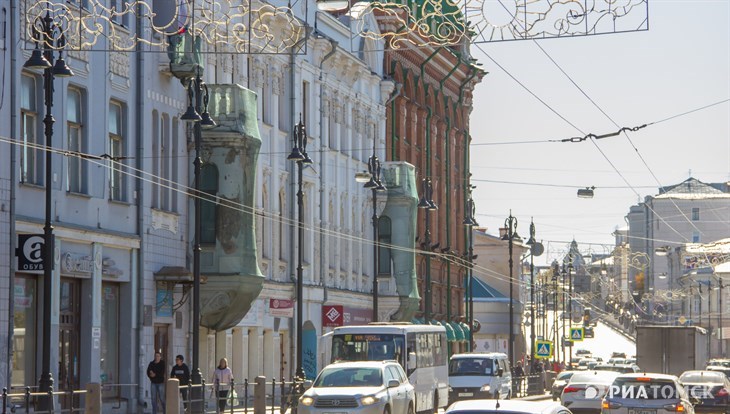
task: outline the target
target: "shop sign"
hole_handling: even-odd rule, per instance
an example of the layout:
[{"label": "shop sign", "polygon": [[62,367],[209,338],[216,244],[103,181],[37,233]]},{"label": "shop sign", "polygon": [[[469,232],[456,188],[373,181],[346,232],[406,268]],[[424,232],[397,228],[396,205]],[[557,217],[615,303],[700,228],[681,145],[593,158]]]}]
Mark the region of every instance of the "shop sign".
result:
[{"label": "shop sign", "polygon": [[322,305],[322,322],[324,327],[336,327],[343,326],[344,316],[344,310],[342,305]]},{"label": "shop sign", "polygon": [[274,317],[278,317],[291,318],[294,316],[294,301],[290,299],[269,299],[269,314]]},{"label": "shop sign", "polygon": [[44,270],[44,263],[45,239],[44,234],[20,234],[18,237],[18,246],[16,250],[17,262],[17,271],[28,273],[42,273]]},{"label": "shop sign", "polygon": [[[90,256],[84,255],[77,255],[69,253],[64,253],[61,257],[61,271],[65,274],[75,274],[89,276],[92,274],[96,265],[96,261]],[[101,257],[99,257],[99,261],[101,261]]]}]

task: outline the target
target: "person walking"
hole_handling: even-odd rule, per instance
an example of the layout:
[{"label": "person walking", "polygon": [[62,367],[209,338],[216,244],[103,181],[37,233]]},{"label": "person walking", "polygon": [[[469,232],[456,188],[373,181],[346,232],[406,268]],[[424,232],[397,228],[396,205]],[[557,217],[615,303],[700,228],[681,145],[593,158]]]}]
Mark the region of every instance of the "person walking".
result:
[{"label": "person walking", "polygon": [[165,411],[165,365],[160,352],[155,352],[154,356],[154,360],[150,362],[147,368],[147,375],[151,382],[151,389],[152,411],[153,414],[157,414],[158,410],[158,401],[161,405],[163,414]]},{"label": "person walking", "polygon": [[216,391],[217,389],[219,413],[225,411],[229,390],[229,384],[234,381],[232,371],[228,366],[227,358],[221,358],[218,365],[215,370],[212,377],[212,381]]},{"label": "person walking", "polygon": [[183,406],[186,412],[187,411],[188,405],[187,396],[188,398],[188,386],[190,379],[190,372],[188,366],[184,362],[184,357],[181,355],[176,355],[176,364],[172,368],[172,370],[170,374],[170,378],[175,378],[179,380],[179,388],[183,403]]}]

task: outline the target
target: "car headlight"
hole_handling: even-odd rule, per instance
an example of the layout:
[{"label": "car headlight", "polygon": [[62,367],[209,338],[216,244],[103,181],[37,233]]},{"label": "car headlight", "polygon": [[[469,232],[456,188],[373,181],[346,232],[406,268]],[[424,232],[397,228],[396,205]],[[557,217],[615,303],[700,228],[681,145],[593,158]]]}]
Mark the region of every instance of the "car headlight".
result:
[{"label": "car headlight", "polygon": [[490,384],[484,384],[480,389],[480,391],[485,392],[489,392],[490,390]]},{"label": "car headlight", "polygon": [[314,398],[313,398],[309,396],[302,396],[300,399],[300,404],[307,406],[311,406],[314,402]]},{"label": "car headlight", "polygon": [[380,399],[376,396],[371,396],[373,395],[369,396],[366,396],[361,399],[361,404],[365,406],[371,405],[377,403],[379,400]]}]

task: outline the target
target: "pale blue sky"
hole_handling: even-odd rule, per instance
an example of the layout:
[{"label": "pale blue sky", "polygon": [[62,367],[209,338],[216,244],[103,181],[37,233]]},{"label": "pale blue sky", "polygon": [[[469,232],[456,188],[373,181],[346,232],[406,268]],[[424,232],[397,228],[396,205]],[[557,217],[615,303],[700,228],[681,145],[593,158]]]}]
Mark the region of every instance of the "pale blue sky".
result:
[{"label": "pale blue sky", "polygon": [[[545,241],[548,262],[567,247],[562,241],[576,240],[580,243],[613,243],[611,233],[616,227],[625,225],[624,218],[630,206],[646,195],[656,194],[658,185],[671,185],[685,180],[689,174],[705,182],[730,181],[730,104],[726,102],[709,109],[647,127],[629,136],[648,166],[644,164],[624,134],[595,142],[635,190],[628,188],[612,189],[604,187],[628,186],[592,142],[511,145],[475,145],[471,148],[477,219],[491,234],[496,234],[511,210],[518,219],[520,236],[528,237],[530,217],[534,217],[538,238]],[[598,105],[621,126],[631,127],[659,120],[730,98],[730,1],[669,1],[649,0],[649,31],[584,37],[541,40],[539,44]],[[569,138],[583,135],[553,113],[497,67],[475,46],[471,51],[489,73],[476,89],[470,126],[474,144],[484,144]],[[584,132],[599,135],[616,131],[614,124],[598,111],[543,53],[532,40],[481,44],[481,48],[534,93]],[[477,180],[489,180],[597,187],[594,199],[578,199],[576,189],[483,182]],[[606,251],[599,246],[594,246],[596,252]]]}]

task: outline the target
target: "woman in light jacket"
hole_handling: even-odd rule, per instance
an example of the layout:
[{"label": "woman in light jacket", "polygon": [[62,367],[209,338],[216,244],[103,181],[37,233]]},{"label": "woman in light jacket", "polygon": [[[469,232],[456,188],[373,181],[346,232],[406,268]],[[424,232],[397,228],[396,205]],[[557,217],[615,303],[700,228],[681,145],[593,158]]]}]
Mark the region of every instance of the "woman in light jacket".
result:
[{"label": "woman in light jacket", "polygon": [[226,407],[230,385],[234,380],[232,370],[228,367],[227,358],[221,358],[219,363],[214,372],[212,377],[212,381],[218,394],[218,400],[219,412],[223,412]]}]

